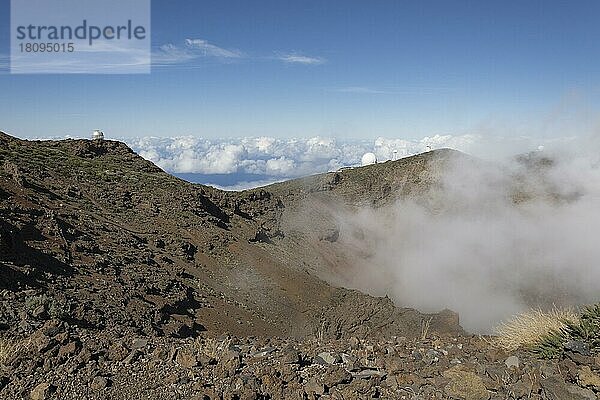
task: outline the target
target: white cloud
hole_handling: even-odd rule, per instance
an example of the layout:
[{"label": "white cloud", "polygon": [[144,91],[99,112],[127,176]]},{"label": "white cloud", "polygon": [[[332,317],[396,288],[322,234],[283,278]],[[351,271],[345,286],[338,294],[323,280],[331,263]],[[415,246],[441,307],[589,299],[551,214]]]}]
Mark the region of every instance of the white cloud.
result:
[{"label": "white cloud", "polygon": [[180,64],[190,64],[194,61],[206,58],[211,58],[223,61],[230,61],[234,59],[244,58],[244,54],[238,50],[222,48],[212,44],[205,40],[201,39],[186,39],[183,45],[177,45],[170,43],[162,45],[152,52],[152,63],[154,67],[169,66]]},{"label": "white cloud", "polygon": [[265,170],[265,174],[273,176],[288,176],[292,175],[295,168],[296,168],[296,164],[294,160],[288,159],[284,156],[277,159],[273,158],[266,161]]},{"label": "white cloud", "polygon": [[[231,62],[238,59],[261,59],[261,57],[250,57],[240,50],[220,47],[211,43],[204,39],[194,38],[187,38],[183,44],[179,45],[170,43],[162,45],[154,50],[152,54],[152,62],[154,67],[181,65],[193,66],[193,61],[209,58],[226,62]],[[275,57],[268,57],[268,59],[275,59],[290,64],[316,65],[326,63],[325,58],[308,56],[298,53],[293,52],[279,55]]]},{"label": "white cloud", "polygon": [[246,154],[245,148],[241,145],[228,143],[211,143],[191,137],[180,137],[169,139],[147,138],[136,140],[134,148],[139,149],[139,154],[170,172],[185,173],[224,174],[231,174],[237,172]]},{"label": "white cloud", "polygon": [[238,58],[243,57],[243,53],[237,50],[225,49],[209,43],[208,41],[201,39],[186,39],[186,45],[191,48],[199,50],[204,56],[223,58]]},{"label": "white cloud", "polygon": [[371,141],[348,140],[322,137],[300,138],[249,137],[238,139],[205,139],[191,136],[167,138],[146,137],[126,140],[131,147],[143,157],[155,163],[167,171],[173,173],[230,174],[238,184],[242,182],[267,181],[297,177],[337,170],[342,167],[359,165],[362,155],[367,152],[374,152],[381,162],[395,158],[400,158],[439,148],[451,148],[485,158],[502,158],[529,151],[535,151],[540,145],[544,145],[548,153],[556,149],[563,151],[569,145],[574,146],[570,138],[538,139],[527,137],[507,138],[473,134],[463,135],[438,135],[416,139],[386,138],[380,137]]},{"label": "white cloud", "polygon": [[198,58],[198,55],[193,53],[188,49],[184,47],[179,47],[172,44],[166,44],[161,46],[156,50],[152,54],[152,61],[154,66],[168,65],[173,64],[185,62]]},{"label": "white cloud", "polygon": [[223,185],[215,183],[209,182],[205,183],[208,185],[219,189],[229,191],[239,191],[261,187],[280,182],[284,181],[285,179],[280,178],[276,179],[270,179],[247,181],[240,181],[233,185]]},{"label": "white cloud", "polygon": [[287,63],[296,64],[313,65],[317,65],[325,63],[327,61],[323,58],[319,57],[313,57],[304,55],[297,53],[290,53],[288,54],[283,54],[276,57],[281,61]]}]

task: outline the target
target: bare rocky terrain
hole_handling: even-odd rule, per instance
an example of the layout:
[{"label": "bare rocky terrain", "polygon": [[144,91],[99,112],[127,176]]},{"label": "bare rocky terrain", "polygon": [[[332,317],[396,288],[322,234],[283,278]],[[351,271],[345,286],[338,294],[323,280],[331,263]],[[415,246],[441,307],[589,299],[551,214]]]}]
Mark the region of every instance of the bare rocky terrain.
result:
[{"label": "bare rocky terrain", "polygon": [[[135,154],[125,144],[112,141],[94,142],[86,140],[23,141],[0,132],[0,398],[13,399],[108,399],[328,399],[446,399],[596,399],[600,386],[600,360],[590,349],[574,346],[557,359],[544,361],[525,351],[508,353],[492,346],[493,338],[469,335],[460,327],[458,314],[448,310],[426,315],[383,297],[376,297],[335,285],[347,277],[346,267],[355,250],[340,240],[340,229],[331,210],[379,207],[409,196],[436,206],[427,193],[440,182],[441,173],[451,159],[468,156],[449,150],[439,150],[392,162],[309,177],[244,192],[227,192],[177,179]],[[514,201],[527,201],[526,193]]]}]

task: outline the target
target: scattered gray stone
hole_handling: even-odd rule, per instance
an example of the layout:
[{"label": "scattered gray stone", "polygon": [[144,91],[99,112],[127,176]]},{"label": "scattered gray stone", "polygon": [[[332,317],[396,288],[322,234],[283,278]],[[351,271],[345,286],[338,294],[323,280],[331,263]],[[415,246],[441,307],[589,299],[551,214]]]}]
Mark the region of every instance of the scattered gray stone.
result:
[{"label": "scattered gray stone", "polygon": [[44,305],[41,305],[37,307],[32,311],[32,316],[35,318],[39,319],[43,319],[47,316],[46,314],[46,310]]},{"label": "scattered gray stone", "polygon": [[90,385],[91,389],[98,391],[102,390],[108,386],[109,382],[107,378],[100,376],[96,376],[92,381]]},{"label": "scattered gray stone", "polygon": [[134,339],[132,343],[132,349],[136,350],[140,350],[145,349],[148,343],[148,339],[142,338],[136,338],[138,339]]},{"label": "scattered gray stone", "polygon": [[353,372],[351,373],[353,378],[358,379],[384,378],[387,374],[385,371],[376,370],[370,369],[366,369],[358,372]]},{"label": "scattered gray stone", "polygon": [[591,355],[589,347],[586,343],[579,341],[572,340],[567,342],[566,342],[564,346],[567,350],[587,356]]},{"label": "scattered gray stone", "polygon": [[353,363],[354,362],[356,358],[353,356],[346,353],[342,353],[341,356],[342,362],[345,364],[349,363]]},{"label": "scattered gray stone", "polygon": [[276,351],[277,349],[273,347],[267,347],[251,354],[249,355],[252,357],[264,357]]},{"label": "scattered gray stone", "polygon": [[428,364],[432,364],[438,362],[440,353],[432,349],[431,349],[429,350],[428,350],[423,358],[423,361]]},{"label": "scattered gray stone", "polygon": [[318,364],[325,365],[329,365],[338,363],[342,361],[340,357],[336,355],[334,355],[329,352],[320,352],[315,359],[315,363]]},{"label": "scattered gray stone", "polygon": [[412,355],[416,361],[421,361],[423,359],[423,355],[417,350],[414,350],[412,353]]},{"label": "scattered gray stone", "polygon": [[129,354],[123,361],[124,363],[128,365],[132,364],[139,358],[142,353],[138,350],[133,349]]},{"label": "scattered gray stone", "polygon": [[509,369],[514,367],[515,368],[519,368],[520,364],[520,361],[518,357],[513,355],[513,356],[508,357],[505,361],[505,364]]}]

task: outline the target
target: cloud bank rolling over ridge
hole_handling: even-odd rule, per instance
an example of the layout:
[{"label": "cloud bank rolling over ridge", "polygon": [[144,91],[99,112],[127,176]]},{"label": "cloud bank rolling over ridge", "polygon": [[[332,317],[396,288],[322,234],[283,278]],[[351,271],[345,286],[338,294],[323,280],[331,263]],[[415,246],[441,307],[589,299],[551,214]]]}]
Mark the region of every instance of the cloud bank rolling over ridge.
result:
[{"label": "cloud bank rolling over ridge", "polygon": [[[264,185],[272,182],[336,170],[342,167],[359,165],[362,155],[367,152],[375,153],[379,161],[383,161],[417,154],[431,149],[450,148],[485,158],[494,158],[511,156],[520,152],[537,150],[540,145],[550,149],[571,143],[574,139],[566,138],[541,140],[526,137],[516,138],[506,138],[485,136],[473,134],[463,135],[437,135],[414,140],[386,138],[379,137],[374,140],[353,140],[322,137],[298,138],[251,137],[235,139],[207,139],[191,136],[165,138],[147,137],[127,139],[127,143],[143,157],[153,162],[168,172],[175,174],[185,174],[186,179],[194,179],[193,174],[197,174],[196,181],[229,189],[241,189]],[[221,180],[210,178],[224,175],[228,176],[226,184]]]},{"label": "cloud bank rolling over ridge", "polygon": [[353,268],[339,284],[377,295],[388,295],[399,304],[425,311],[437,311],[447,308],[460,313],[461,325],[471,332],[490,333],[499,322],[530,308],[574,307],[599,302],[600,272],[598,265],[600,251],[595,240],[600,231],[600,158],[597,147],[588,151],[553,153],[551,162],[545,162],[544,153],[535,153],[503,162],[485,163],[459,158],[447,165],[441,176],[441,184],[432,188],[425,200],[408,198],[379,209],[367,207],[356,210],[336,209],[338,223],[341,227],[340,238],[365,255],[353,258]]}]

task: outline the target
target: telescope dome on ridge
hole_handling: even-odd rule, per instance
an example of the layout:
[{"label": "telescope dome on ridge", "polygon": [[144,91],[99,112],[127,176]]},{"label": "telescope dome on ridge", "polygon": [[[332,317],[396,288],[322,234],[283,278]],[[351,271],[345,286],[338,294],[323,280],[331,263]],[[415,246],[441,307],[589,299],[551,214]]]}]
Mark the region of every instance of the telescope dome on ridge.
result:
[{"label": "telescope dome on ridge", "polygon": [[361,165],[363,166],[375,164],[377,163],[377,158],[375,154],[370,152],[364,154],[361,159]]},{"label": "telescope dome on ridge", "polygon": [[92,140],[98,141],[102,141],[104,138],[104,133],[100,130],[97,129],[93,131],[92,136]]}]

